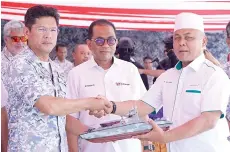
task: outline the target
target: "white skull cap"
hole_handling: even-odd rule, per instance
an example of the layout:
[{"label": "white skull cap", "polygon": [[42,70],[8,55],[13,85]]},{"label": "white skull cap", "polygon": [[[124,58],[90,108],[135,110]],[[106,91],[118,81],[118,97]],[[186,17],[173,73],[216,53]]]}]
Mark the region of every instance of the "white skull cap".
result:
[{"label": "white skull cap", "polygon": [[202,31],[200,32],[204,32],[204,27],[203,18],[199,15],[192,13],[188,12],[185,12],[178,14],[175,19],[174,33],[176,30],[185,29],[196,29]]}]

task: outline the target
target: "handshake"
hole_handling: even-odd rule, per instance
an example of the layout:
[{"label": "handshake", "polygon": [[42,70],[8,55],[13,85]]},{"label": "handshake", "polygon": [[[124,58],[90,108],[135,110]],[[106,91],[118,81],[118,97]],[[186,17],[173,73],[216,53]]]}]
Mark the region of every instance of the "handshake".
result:
[{"label": "handshake", "polygon": [[109,101],[109,100],[102,96],[98,96],[96,97],[89,98],[85,99],[87,100],[87,109],[85,110],[89,110],[89,114],[92,115],[93,115],[98,118],[100,118],[106,115],[111,113],[113,110],[113,102]]}]

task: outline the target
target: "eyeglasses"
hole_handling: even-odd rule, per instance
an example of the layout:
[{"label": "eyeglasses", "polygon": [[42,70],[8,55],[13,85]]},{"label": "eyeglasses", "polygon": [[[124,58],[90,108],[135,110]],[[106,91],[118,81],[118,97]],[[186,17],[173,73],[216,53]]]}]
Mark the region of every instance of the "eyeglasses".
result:
[{"label": "eyeglasses", "polygon": [[106,43],[104,42],[107,41],[107,44],[110,46],[112,46],[116,44],[117,39],[113,37],[109,37],[108,39],[105,39],[101,37],[94,39],[90,39],[92,40],[97,44],[95,45],[102,46]]},{"label": "eyeglasses", "polygon": [[45,33],[49,31],[52,33],[58,33],[59,31],[60,30],[56,27],[51,28],[47,28],[42,26],[36,27],[34,25],[34,29],[35,27],[39,33]]},{"label": "eyeglasses", "polygon": [[19,41],[23,42],[27,42],[28,39],[27,36],[12,36],[10,37],[13,42],[21,42]]}]

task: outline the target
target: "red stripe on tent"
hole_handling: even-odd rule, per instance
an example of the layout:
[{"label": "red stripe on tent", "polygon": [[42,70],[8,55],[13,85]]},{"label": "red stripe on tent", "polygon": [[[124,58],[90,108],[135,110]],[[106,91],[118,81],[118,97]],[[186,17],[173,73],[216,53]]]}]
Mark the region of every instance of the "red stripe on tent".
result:
[{"label": "red stripe on tent", "polygon": [[[157,31],[162,31],[160,32],[165,31],[173,32],[173,29],[169,28],[129,28],[121,27],[117,27],[117,30],[135,30],[146,31],[150,31],[154,32]],[[74,27],[81,28],[88,28],[88,26],[82,26],[74,25],[64,24],[60,24],[60,26],[71,27],[76,28]],[[222,28],[205,28],[205,31],[216,31],[225,30],[225,26]],[[8,20],[9,22],[9,19],[5,19],[3,20]]]},{"label": "red stripe on tent", "polygon": [[[60,11],[65,11],[73,13],[71,14],[78,13],[82,14],[93,13],[100,13],[104,12],[108,13],[112,13],[131,14],[137,14],[156,15],[175,15],[180,13],[183,11],[196,13],[202,15],[213,15],[230,14],[230,9],[228,10],[186,10],[180,9],[182,10],[170,10],[146,9],[132,9],[114,8],[105,8],[87,7],[68,6],[52,5],[47,5],[45,6],[50,6],[55,8],[59,10]],[[28,3],[10,2],[1,2],[2,6],[5,7],[14,7],[29,8],[37,4]]]}]

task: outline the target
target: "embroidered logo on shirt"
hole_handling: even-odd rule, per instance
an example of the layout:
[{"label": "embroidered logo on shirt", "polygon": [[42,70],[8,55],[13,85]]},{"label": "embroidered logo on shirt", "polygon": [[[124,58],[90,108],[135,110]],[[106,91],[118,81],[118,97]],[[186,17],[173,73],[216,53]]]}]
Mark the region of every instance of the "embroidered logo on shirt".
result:
[{"label": "embroidered logo on shirt", "polygon": [[89,85],[85,85],[85,87],[90,87],[95,86],[95,84],[91,84]]},{"label": "embroidered logo on shirt", "polygon": [[120,82],[116,82],[117,87],[118,86],[121,86],[126,85],[127,86],[131,84],[129,84]]},{"label": "embroidered logo on shirt", "polygon": [[191,84],[188,86],[195,86],[196,87],[200,85],[198,84]]},{"label": "embroidered logo on shirt", "polygon": [[173,83],[170,81],[164,81],[164,83]]}]

